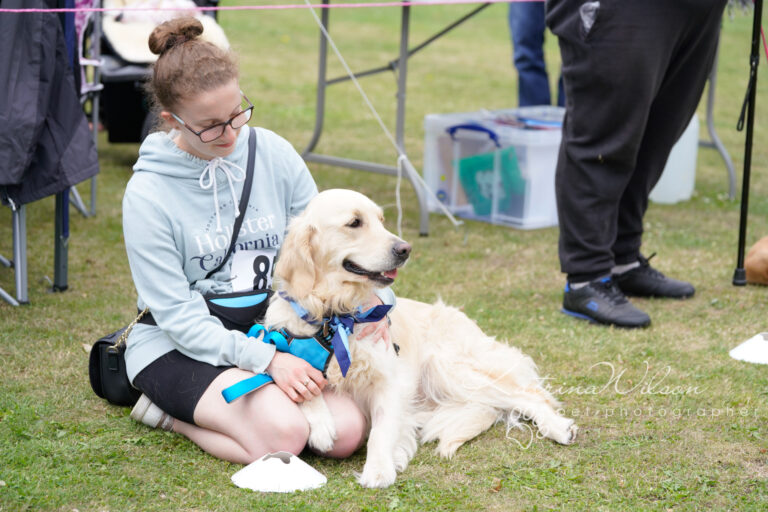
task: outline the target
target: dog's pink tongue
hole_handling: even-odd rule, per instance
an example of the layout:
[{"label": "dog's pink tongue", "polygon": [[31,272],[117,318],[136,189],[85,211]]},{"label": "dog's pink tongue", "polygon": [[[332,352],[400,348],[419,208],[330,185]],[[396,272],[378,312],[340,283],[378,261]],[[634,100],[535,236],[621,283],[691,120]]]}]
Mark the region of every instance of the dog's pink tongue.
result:
[{"label": "dog's pink tongue", "polygon": [[388,278],[393,280],[396,278],[398,271],[397,269],[392,269],[392,270],[384,272],[383,273],[384,276]]}]

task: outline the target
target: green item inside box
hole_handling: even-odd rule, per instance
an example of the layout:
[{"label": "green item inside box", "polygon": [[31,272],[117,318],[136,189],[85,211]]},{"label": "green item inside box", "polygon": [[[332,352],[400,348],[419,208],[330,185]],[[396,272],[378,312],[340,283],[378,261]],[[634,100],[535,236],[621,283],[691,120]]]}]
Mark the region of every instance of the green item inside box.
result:
[{"label": "green item inside box", "polygon": [[[458,167],[459,179],[468,200],[472,206],[476,215],[490,215],[492,211],[493,199],[493,193],[497,194],[497,212],[503,212],[509,210],[511,198],[525,193],[525,181],[521,175],[516,154],[513,145],[497,151],[473,155],[458,160]],[[495,157],[498,152],[499,159],[499,169],[498,178],[494,181],[494,169]]]}]

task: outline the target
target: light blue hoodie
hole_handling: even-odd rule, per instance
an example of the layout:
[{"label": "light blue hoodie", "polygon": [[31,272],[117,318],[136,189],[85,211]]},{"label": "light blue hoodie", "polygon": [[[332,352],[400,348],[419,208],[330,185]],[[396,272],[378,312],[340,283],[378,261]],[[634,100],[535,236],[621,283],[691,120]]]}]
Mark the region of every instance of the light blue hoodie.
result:
[{"label": "light blue hoodie", "polygon": [[204,278],[226,254],[240,198],[247,161],[249,129],[241,129],[234,151],[229,156],[206,161],[179,149],[172,139],[177,132],[150,134],[144,142],[123,199],[123,228],[129,263],[138,295],[138,309],[149,308],[158,326],[137,324],[129,336],[125,358],[130,380],[155,359],[174,349],[194,359],[218,366],[232,365],[258,373],[264,371],[274,355],[274,345],[256,342],[240,332],[228,330],[209,313],[202,295],[250,289],[258,281],[258,288],[270,286],[276,251],[281,246],[289,219],[302,211],[318,190],[303,160],[288,142],[269,130],[257,128],[257,148],[252,190],[234,253],[220,270],[209,279]]}]

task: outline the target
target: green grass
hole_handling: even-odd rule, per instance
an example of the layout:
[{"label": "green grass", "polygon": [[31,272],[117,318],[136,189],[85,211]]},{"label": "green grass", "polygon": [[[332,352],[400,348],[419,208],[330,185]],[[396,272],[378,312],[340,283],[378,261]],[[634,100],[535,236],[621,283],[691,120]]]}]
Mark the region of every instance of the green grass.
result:
[{"label": "green grass", "polygon": [[[565,448],[498,425],[460,449],[452,460],[441,460],[425,445],[391,489],[362,490],[353,479],[364,463],[364,450],[344,462],[305,455],[307,461],[329,477],[321,490],[287,495],[262,495],[234,487],[229,479],[239,466],[216,460],[179,435],[149,429],[130,420],[129,409],[111,406],[91,393],[87,375],[87,356],[82,346],[130,320],[136,299],[122,243],[120,200],[138,150],[137,145],[109,145],[103,136],[99,145],[98,215],[87,219],[73,213],[69,249],[69,290],[52,294],[46,278],[53,273],[53,199],[28,205],[29,306],[15,308],[0,302],[0,510],[459,510],[764,510],[768,505],[768,381],[765,367],[730,360],[727,350],[766,329],[766,287],[733,287],[740,203],[727,199],[728,177],[719,155],[712,148],[699,150],[695,196],[677,205],[651,205],[646,216],[645,252],[659,252],[653,263],[665,272],[691,280],[698,287],[695,298],[682,302],[636,300],[654,319],[649,330],[629,331],[595,327],[559,314],[563,280],[557,260],[557,228],[522,231],[469,221],[458,230],[439,215],[430,216],[430,237],[418,237],[417,203],[409,185],[403,184],[404,236],[414,244],[413,257],[394,287],[399,295],[429,301],[438,297],[460,306],[488,332],[531,354],[581,429],[578,444]],[[409,71],[406,148],[416,167],[421,168],[424,114],[514,107],[516,77],[511,65],[505,6],[496,4],[412,58]],[[314,121],[317,32],[309,13],[302,11],[222,13],[220,20],[241,59],[243,89],[257,105],[256,122],[285,136],[300,150],[308,143]],[[751,17],[738,13],[724,20],[714,122],[741,175],[745,134],[735,130],[748,75]],[[317,150],[348,157],[394,164],[395,153],[349,83],[329,88],[326,130]],[[381,65],[397,56],[399,9],[334,10],[330,20],[336,43],[355,70]],[[768,233],[768,149],[764,119],[768,113],[768,82],[761,61],[747,244]],[[360,190],[384,206],[391,229],[396,224],[394,178],[312,164],[311,168],[320,188],[345,187]],[[465,6],[412,8],[412,42],[417,43],[469,9]],[[386,74],[360,80],[390,128],[394,126],[394,75]],[[0,253],[11,256],[10,211],[0,208]],[[547,38],[548,65],[555,76],[559,65],[556,40]],[[14,291],[12,272],[0,268],[0,287]],[[333,56],[329,57],[332,77],[343,72]],[[78,189],[87,198],[86,183]]]}]

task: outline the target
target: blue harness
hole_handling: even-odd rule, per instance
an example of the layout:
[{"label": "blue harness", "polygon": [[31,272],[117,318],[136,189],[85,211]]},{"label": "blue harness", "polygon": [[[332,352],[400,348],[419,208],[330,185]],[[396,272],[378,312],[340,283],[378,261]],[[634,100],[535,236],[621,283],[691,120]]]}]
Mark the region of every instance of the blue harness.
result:
[{"label": "blue harness", "polygon": [[[354,315],[335,315],[324,318],[322,323],[309,318],[308,312],[293,300],[281,293],[281,296],[289,302],[299,316],[310,324],[322,326],[312,338],[297,338],[284,330],[268,331],[263,325],[257,324],[250,329],[246,336],[257,338],[263,334],[261,342],[274,344],[279,352],[287,352],[303,359],[325,374],[332,356],[336,355],[343,377],[347,374],[350,365],[348,336],[352,331],[355,323],[377,322],[384,318],[391,307],[390,305],[380,305]],[[223,390],[222,395],[228,404],[243,395],[256,390],[274,380],[267,374],[261,373],[237,383]]]}]

